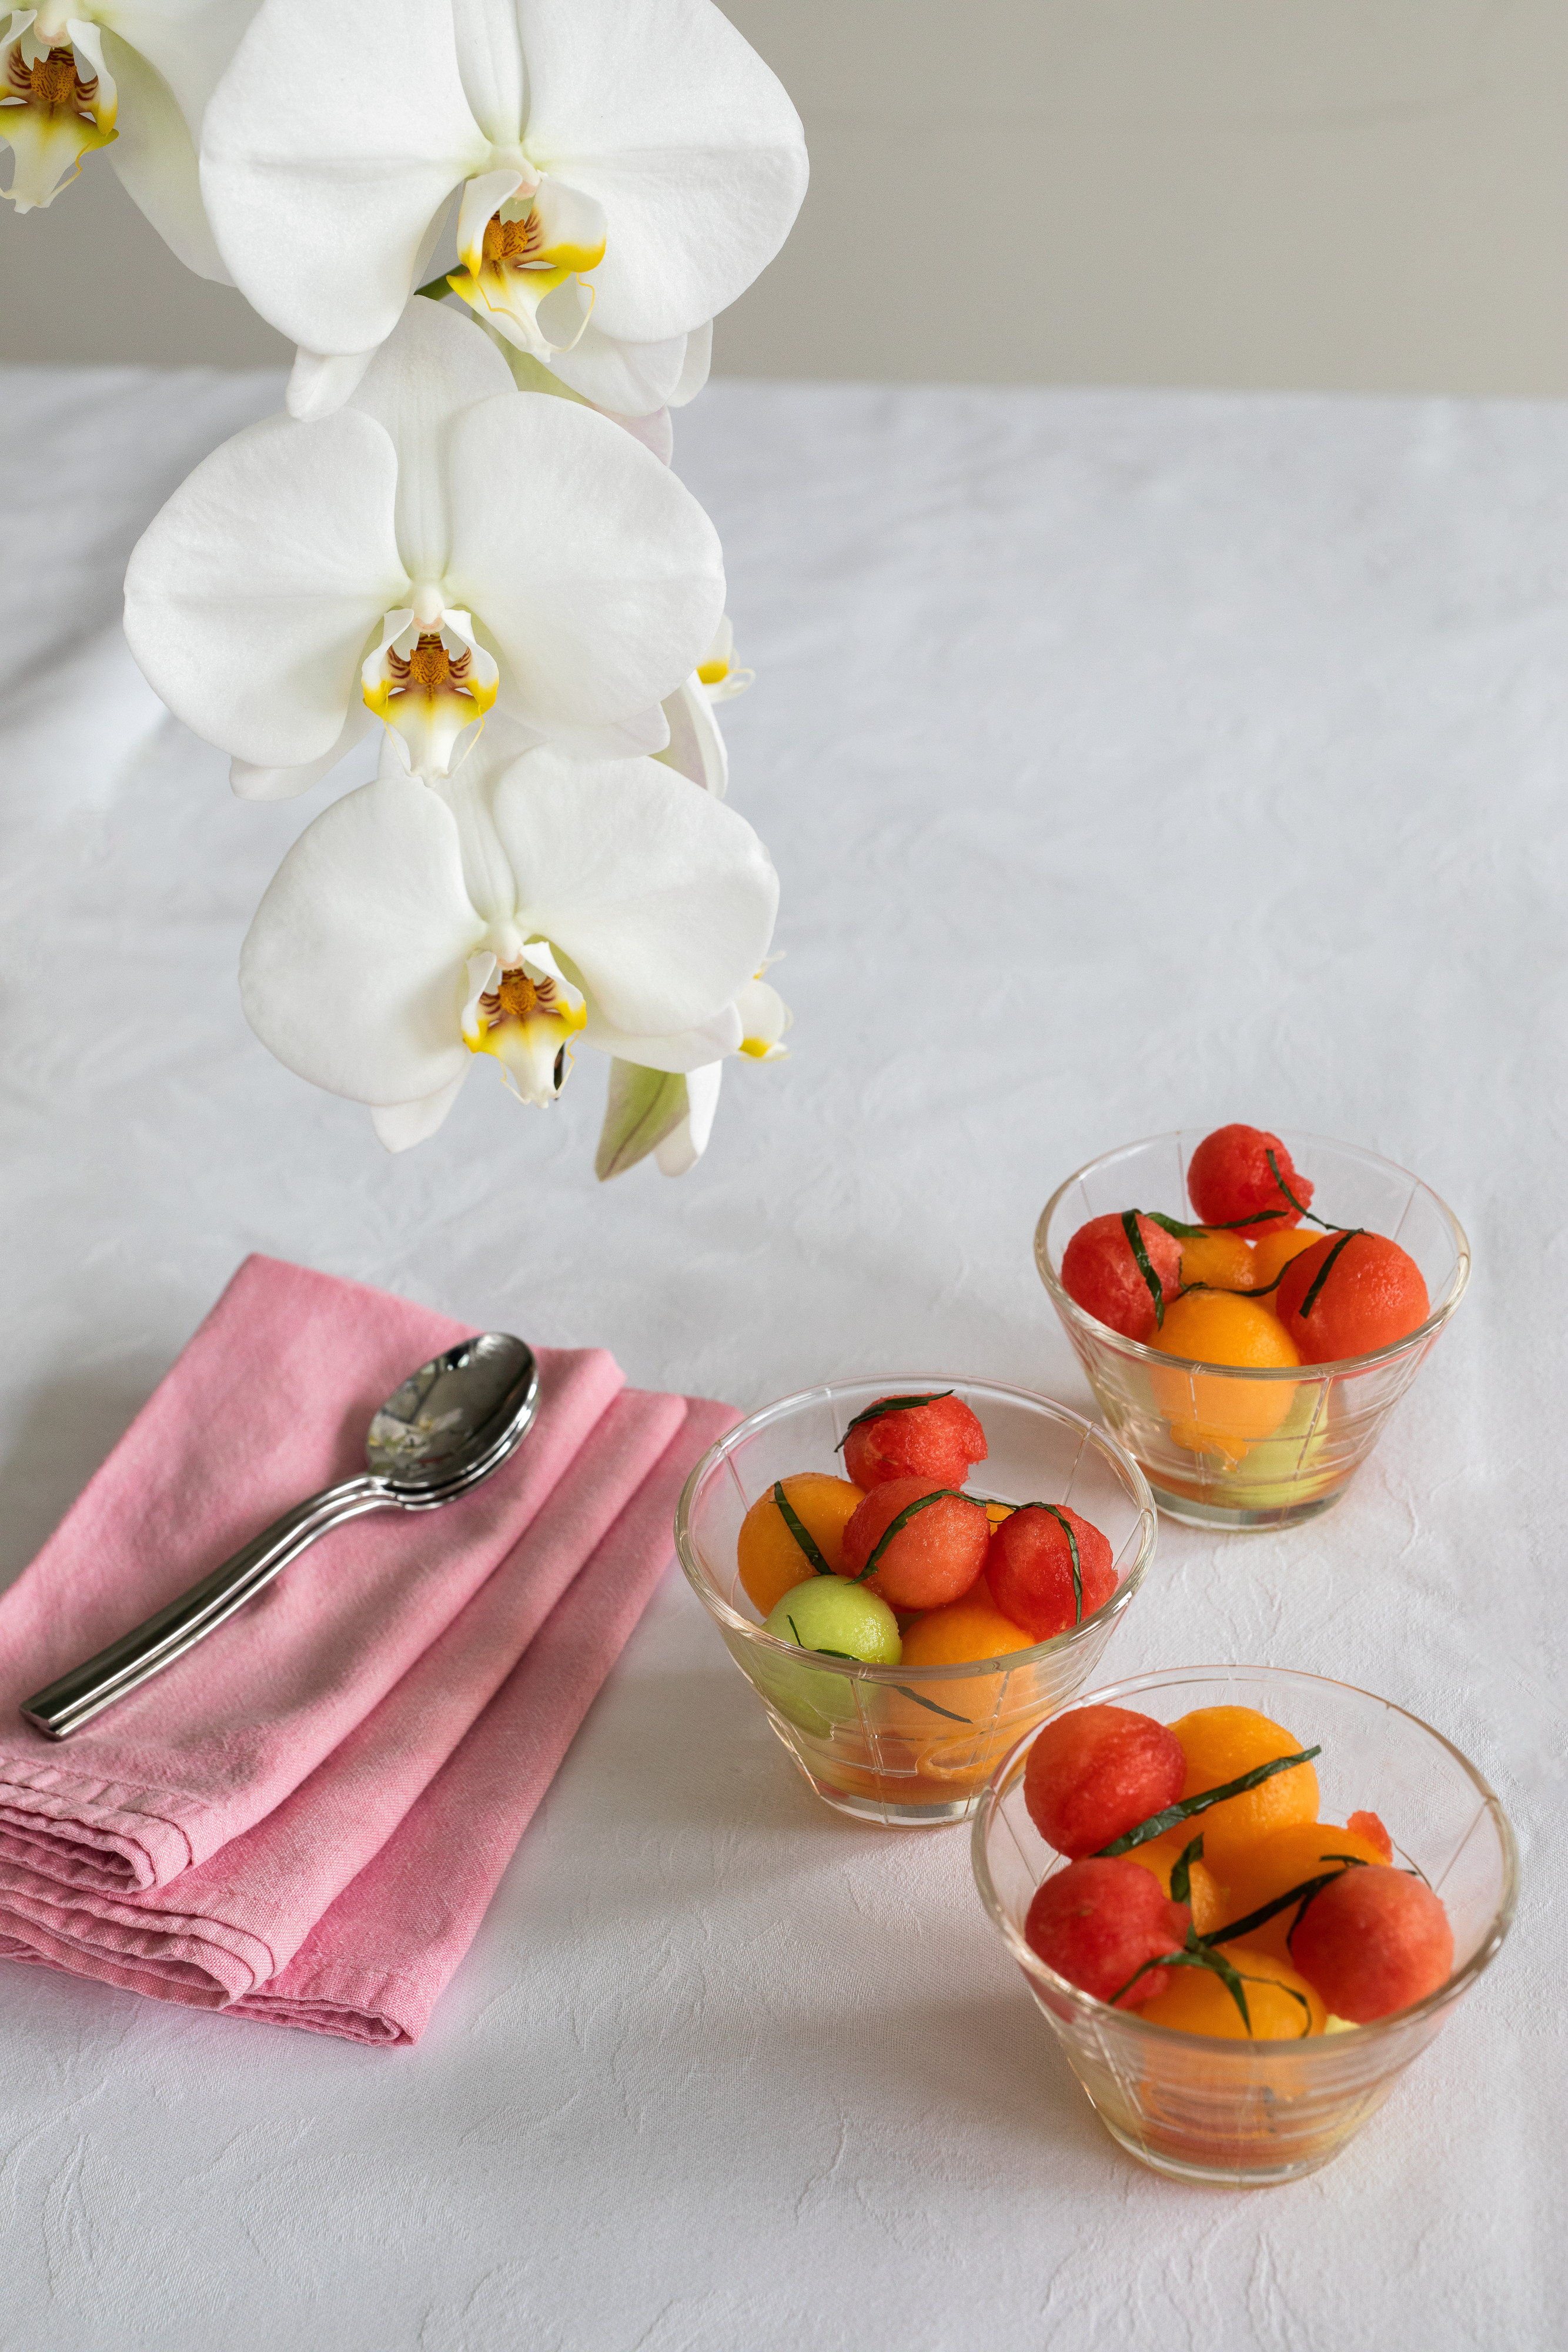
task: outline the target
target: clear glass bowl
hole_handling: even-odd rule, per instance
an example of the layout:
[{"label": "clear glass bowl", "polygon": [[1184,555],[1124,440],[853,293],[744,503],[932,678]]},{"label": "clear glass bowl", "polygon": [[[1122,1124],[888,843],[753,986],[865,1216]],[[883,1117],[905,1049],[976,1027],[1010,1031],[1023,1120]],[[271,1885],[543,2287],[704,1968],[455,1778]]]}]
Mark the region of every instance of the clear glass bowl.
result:
[{"label": "clear glass bowl", "polygon": [[[1138,1468],[1107,1433],[1064,1407],[1029,1392],[974,1381],[913,1375],[832,1382],[787,1398],[750,1416],[713,1446],[694,1469],[676,1508],[675,1542],[682,1567],[739,1667],[755,1686],[773,1728],[814,1791],[837,1811],[887,1826],[941,1825],[971,1815],[990,1770],[1024,1731],[1063,1705],[1085,1682],[1143,1579],[1154,1551],[1156,1520],[1149,1490]],[[835,1469],[837,1447],[855,1415],[882,1396],[951,1388],[981,1419],[990,1451],[969,1482],[976,1494],[1013,1503],[1040,1500],[1069,1504],[1109,1538],[1119,1581],[1113,1597],[1080,1624],[1051,1641],[996,1659],[920,1668],[869,1665],[809,1654],[768,1636],[737,1576],[737,1536],[747,1508],[778,1480],[803,1471]]]},{"label": "clear glass bowl", "polygon": [[1500,1948],[1512,1918],[1516,1877],[1515,1841],[1496,1797],[1474,1767],[1435,1730],[1386,1700],[1317,1675],[1259,1667],[1193,1667],[1145,1675],[1088,1694],[1081,1703],[1122,1705],[1168,1722],[1201,1706],[1253,1706],[1322,1753],[1316,1759],[1322,1819],[1343,1823],[1352,1810],[1375,1810],[1390,1831],[1397,1859],[1417,1864],[1446,1904],[1455,1937],[1456,1971],[1446,1985],[1413,2008],[1376,2022],[1303,2041],[1228,2041],[1160,2026],[1084,1996],[1039,1959],[1024,1941],[1024,1920],[1037,1885],[1062,1863],[1029,1820],[1021,1788],[1032,1732],[1000,1766],[975,1818],[972,1858],[982,1899],[1102,2122],[1120,2146],[1154,2169],[1190,2180],[1253,2187],[1290,2181],[1325,2165],[1368,2119]]},{"label": "clear glass bowl", "polygon": [[1290,1130],[1281,1135],[1296,1167],[1317,1185],[1313,1206],[1339,1223],[1364,1226],[1397,1241],[1421,1269],[1433,1307],[1426,1321],[1406,1339],[1369,1354],[1324,1365],[1245,1370],[1197,1364],[1123,1338],[1076,1306],[1060,1283],[1061,1256],[1073,1232],[1094,1216],[1132,1208],[1194,1220],[1186,1184],[1187,1161],[1206,1131],[1184,1130],[1123,1147],[1086,1165],[1058,1188],[1040,1216],[1035,1237],[1036,1264],[1108,1424],[1143,1467],[1159,1507],[1174,1518],[1214,1529],[1275,1528],[1317,1515],[1340,1497],[1460,1301],[1471,1266],[1468,1241],[1453,1213],[1424,1182],[1369,1151]]}]

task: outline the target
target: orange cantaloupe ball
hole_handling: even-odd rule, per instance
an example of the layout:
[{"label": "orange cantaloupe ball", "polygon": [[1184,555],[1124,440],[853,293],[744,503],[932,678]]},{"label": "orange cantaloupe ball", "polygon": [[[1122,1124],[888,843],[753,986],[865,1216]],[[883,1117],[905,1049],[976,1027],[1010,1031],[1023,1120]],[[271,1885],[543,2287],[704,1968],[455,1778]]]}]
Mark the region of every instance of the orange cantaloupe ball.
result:
[{"label": "orange cantaloupe ball", "polygon": [[[1225,1890],[1201,1858],[1189,1865],[1189,1903],[1195,1929],[1200,1936],[1221,1925],[1227,1916],[1238,1916],[1227,1901]],[[1167,1833],[1130,1850],[1125,1858],[1154,1873],[1166,1894],[1170,1893],[1170,1873],[1183,1851],[1201,1828],[1200,1822]]]},{"label": "orange cantaloupe ball", "polygon": [[[1254,1252],[1241,1234],[1214,1230],[1181,1239],[1181,1279],[1184,1286],[1200,1283],[1222,1289],[1250,1289],[1256,1282]],[[1156,1333],[1153,1345],[1164,1346],[1163,1339]]]},{"label": "orange cantaloupe ball", "polygon": [[1314,1244],[1322,1237],[1319,1229],[1301,1226],[1282,1229],[1259,1235],[1253,1250],[1253,1287],[1260,1288],[1271,1284],[1291,1259]]},{"label": "orange cantaloupe ball", "polygon": [[905,1631],[901,1663],[908,1667],[953,1664],[1005,1655],[1034,1645],[1034,1637],[1001,1612],[984,1591],[978,1589],[955,1601],[925,1612],[914,1621]]},{"label": "orange cantaloupe ball", "polygon": [[[1252,2039],[1289,2041],[1323,2033],[1327,2012],[1322,2000],[1294,1967],[1249,1944],[1226,1948],[1224,1956],[1243,1979]],[[1137,2011],[1147,2021],[1186,2032],[1228,2039],[1247,2040],[1249,2034],[1232,1996],[1216,1972],[1206,1969],[1172,1969],[1166,1990]]]},{"label": "orange cantaloupe ball", "polygon": [[[1240,1459],[1250,1444],[1270,1436],[1289,1413],[1297,1385],[1290,1381],[1246,1381],[1157,1366],[1150,1376],[1156,1407],[1170,1423],[1176,1443],[1193,1452],[1217,1452]],[[1295,1346],[1266,1302],[1212,1292],[1192,1292],[1168,1307],[1154,1344],[1164,1353],[1210,1364],[1244,1368],[1290,1368],[1301,1361]]]},{"label": "orange cantaloupe ball", "polygon": [[[1228,1886],[1231,1872],[1249,1846],[1270,1832],[1297,1823],[1316,1822],[1319,1801],[1317,1777],[1310,1762],[1271,1775],[1249,1791],[1223,1801],[1192,1817],[1186,1834],[1204,1835],[1204,1860],[1223,1885]],[[1221,1706],[1194,1711],[1170,1725],[1188,1762],[1183,1800],[1237,1780],[1262,1764],[1300,1751],[1306,1743],[1258,1711],[1245,1706]]]},{"label": "orange cantaloupe ball", "polygon": [[[1298,1822],[1274,1830],[1231,1854],[1227,1869],[1225,1919],[1240,1920],[1292,1888],[1342,1866],[1330,1857],[1349,1855],[1370,1866],[1387,1866],[1387,1858],[1375,1841],[1346,1827],[1319,1822]],[[1287,1940],[1298,1909],[1294,1905],[1248,1934],[1248,1945],[1272,1952],[1281,1960],[1291,1958]]]},{"label": "orange cantaloupe ball", "polygon": [[[740,1528],[737,1542],[737,1569],[742,1588],[765,1619],[783,1595],[817,1571],[779,1510],[770,1486],[749,1508]],[[831,1475],[808,1472],[786,1477],[781,1483],[787,1499],[834,1574],[842,1573],[842,1530],[863,1498],[862,1491],[849,1481]]]}]

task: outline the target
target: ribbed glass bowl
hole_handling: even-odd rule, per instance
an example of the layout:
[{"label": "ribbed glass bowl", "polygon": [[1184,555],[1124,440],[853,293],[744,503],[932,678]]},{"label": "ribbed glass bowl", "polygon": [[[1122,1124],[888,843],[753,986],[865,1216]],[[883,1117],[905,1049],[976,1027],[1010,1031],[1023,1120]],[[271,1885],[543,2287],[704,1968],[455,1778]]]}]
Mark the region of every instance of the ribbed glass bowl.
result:
[{"label": "ribbed glass bowl", "polygon": [[1500,1948],[1512,1916],[1516,1880],[1515,1842],[1497,1798],[1475,1768],[1437,1731],[1385,1699],[1316,1675],[1260,1667],[1216,1665],[1150,1674],[1085,1695],[1080,1703],[1118,1705],[1167,1722],[1202,1706],[1249,1706],[1285,1727],[1304,1747],[1319,1743],[1320,1818],[1341,1824],[1354,1809],[1375,1810],[1394,1838],[1396,1863],[1416,1864],[1446,1905],[1455,1936],[1456,1968],[1448,1982],[1423,2001],[1384,2021],[1302,2041],[1229,2041],[1161,2026],[1085,1996],[1037,1958],[1023,1937],[1028,1907],[1040,1883],[1064,1864],[1030,1821],[1021,1786],[1033,1732],[1000,1764],[974,1820],[973,1863],[981,1898],[1101,2121],[1121,2147],[1154,2169],[1189,2180],[1257,2187],[1292,2180],[1329,2162],[1382,2104],[1403,2069],[1423,2051]]},{"label": "ribbed glass bowl", "polygon": [[[1030,1392],[972,1380],[912,1375],[835,1381],[782,1400],[748,1417],[712,1447],[694,1469],[676,1509],[675,1542],[682,1567],[735,1661],[755,1687],[772,1727],[813,1790],[837,1811],[886,1826],[942,1825],[969,1817],[993,1766],[1025,1730],[1061,1706],[1088,1679],[1153,1558],[1157,1518],[1142,1473],[1112,1437],[1069,1409]],[[778,1481],[800,1472],[838,1470],[837,1448],[855,1415],[883,1396],[952,1389],[981,1420],[990,1452],[968,1482],[976,1495],[1014,1503],[1039,1500],[1069,1504],[1110,1540],[1119,1584],[1110,1601],[1054,1640],[995,1659],[923,1668],[867,1665],[800,1651],[768,1635],[737,1575],[737,1538],[747,1510]]]},{"label": "ribbed glass bowl", "polygon": [[1471,1267],[1468,1239],[1454,1214],[1429,1187],[1396,1165],[1359,1148],[1288,1130],[1281,1137],[1296,1167],[1317,1186],[1312,1207],[1339,1223],[1362,1226],[1395,1240],[1415,1259],[1427,1284],[1432,1310],[1418,1329],[1387,1348],[1334,1363],[1257,1370],[1198,1364],[1123,1338],[1077,1306],[1060,1282],[1062,1254],[1074,1233],[1095,1215],[1134,1208],[1194,1221],[1186,1189],[1186,1166],[1205,1130],[1166,1134],[1108,1152],[1070,1176],[1046,1204],[1035,1234],[1036,1265],[1109,1426],[1143,1467],[1159,1508],[1176,1520],[1220,1529],[1275,1528],[1318,1515],[1341,1496],[1460,1302]]}]

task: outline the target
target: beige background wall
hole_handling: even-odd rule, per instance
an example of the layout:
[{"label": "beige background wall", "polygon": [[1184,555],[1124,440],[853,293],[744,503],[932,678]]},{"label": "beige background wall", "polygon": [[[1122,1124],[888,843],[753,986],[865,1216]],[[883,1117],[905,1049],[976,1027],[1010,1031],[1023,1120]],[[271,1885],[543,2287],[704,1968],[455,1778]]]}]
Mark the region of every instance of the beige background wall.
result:
[{"label": "beige background wall", "polygon": [[[1568,393],[1568,0],[728,0],[727,12],[778,70],[801,110],[813,155],[813,188],[786,253],[719,326],[716,368],[755,374],[1302,386],[1518,393]],[[0,356],[16,359],[265,360],[282,349],[234,294],[188,279],[131,207],[100,159],[90,159],[80,181],[43,215],[0,217]]]}]

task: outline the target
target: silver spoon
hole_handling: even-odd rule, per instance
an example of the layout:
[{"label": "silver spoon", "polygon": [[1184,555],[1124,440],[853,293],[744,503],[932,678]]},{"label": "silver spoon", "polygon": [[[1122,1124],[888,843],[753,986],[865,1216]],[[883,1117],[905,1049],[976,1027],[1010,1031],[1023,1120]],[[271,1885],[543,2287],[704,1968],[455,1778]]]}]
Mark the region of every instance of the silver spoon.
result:
[{"label": "silver spoon", "polygon": [[142,1622],[20,1705],[22,1717],[52,1738],[63,1740],[103,1709],[145,1683],[218,1626],[327,1530],[353,1517],[388,1507],[418,1510],[438,1507],[473,1488],[510,1455],[535,1419],[539,1384],[535,1360],[527,1344],[505,1333],[484,1333],[436,1357],[405,1380],[371,1419],[367,1440],[368,1474],[344,1481],[295,1507],[205,1578]]}]

